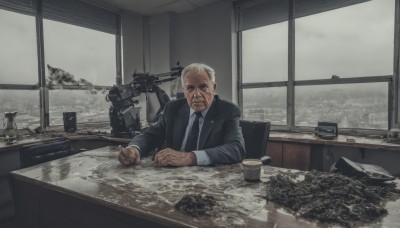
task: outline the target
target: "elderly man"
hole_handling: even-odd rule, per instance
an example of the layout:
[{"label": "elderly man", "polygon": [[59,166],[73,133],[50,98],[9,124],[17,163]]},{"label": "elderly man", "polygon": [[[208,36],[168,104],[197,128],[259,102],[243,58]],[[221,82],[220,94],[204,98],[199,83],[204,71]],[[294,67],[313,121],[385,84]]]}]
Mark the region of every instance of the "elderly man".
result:
[{"label": "elderly man", "polygon": [[157,166],[184,166],[237,163],[244,159],[245,152],[244,139],[239,125],[240,111],[238,107],[232,103],[222,100],[216,94],[215,73],[213,69],[205,64],[194,63],[182,69],[181,80],[183,89],[186,99],[181,99],[169,102],[166,106],[161,117],[154,126],[150,127],[141,135],[134,137],[129,146],[120,151],[117,159],[124,165],[138,164],[140,161],[140,156],[144,156],[150,151],[155,149],[157,145],[165,144],[166,148],[159,151],[154,157],[154,161]]}]

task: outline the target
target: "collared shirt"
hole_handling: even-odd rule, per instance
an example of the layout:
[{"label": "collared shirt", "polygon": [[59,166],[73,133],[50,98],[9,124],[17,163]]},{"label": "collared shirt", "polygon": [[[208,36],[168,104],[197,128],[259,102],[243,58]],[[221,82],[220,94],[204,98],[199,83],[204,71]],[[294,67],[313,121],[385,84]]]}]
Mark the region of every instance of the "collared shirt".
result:
[{"label": "collared shirt", "polygon": [[[196,111],[191,108],[190,109],[189,121],[185,131],[184,139],[183,139],[181,147],[181,151],[184,151],[187,143],[188,136],[196,117],[195,112]],[[207,165],[211,164],[211,160],[207,154],[204,150],[196,150],[192,152],[194,152],[196,156],[197,161],[197,165]],[[198,145],[201,132],[204,121],[204,117],[205,117],[209,109],[207,109],[201,112],[202,116],[199,120],[199,136],[197,140],[197,145]]]},{"label": "collared shirt", "polygon": [[[195,112],[191,107],[190,109],[189,121],[186,128],[184,137],[180,150],[184,152],[185,148],[190,130],[196,117]],[[211,160],[210,158],[204,150],[195,150],[197,151],[193,151],[196,156],[197,161],[197,165],[207,165],[211,164]],[[197,141],[197,146],[198,144],[202,128],[204,122],[204,118],[208,112],[209,108],[201,112],[202,116],[199,120],[199,137]],[[137,145],[131,144],[128,146],[135,147],[140,151],[140,149]]]}]

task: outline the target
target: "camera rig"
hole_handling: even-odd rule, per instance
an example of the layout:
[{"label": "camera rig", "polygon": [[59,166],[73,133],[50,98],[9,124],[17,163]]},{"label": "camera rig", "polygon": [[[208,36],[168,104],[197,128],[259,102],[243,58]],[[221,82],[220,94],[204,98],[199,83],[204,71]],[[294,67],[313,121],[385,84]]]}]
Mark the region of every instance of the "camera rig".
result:
[{"label": "camera rig", "polygon": [[143,93],[155,93],[159,103],[160,107],[156,114],[155,121],[160,117],[161,113],[165,106],[170,100],[169,96],[161,88],[157,87],[164,82],[172,81],[179,77],[183,69],[178,62],[176,67],[172,67],[170,72],[152,75],[148,73],[139,73],[135,71],[133,75],[132,74],[133,80],[129,84],[121,85],[114,85],[110,90],[106,96],[106,100],[112,104],[109,110],[110,125],[112,129],[112,135],[118,137],[131,138],[135,136],[141,129],[139,109],[133,107],[139,103],[139,100],[134,98],[137,97]]}]

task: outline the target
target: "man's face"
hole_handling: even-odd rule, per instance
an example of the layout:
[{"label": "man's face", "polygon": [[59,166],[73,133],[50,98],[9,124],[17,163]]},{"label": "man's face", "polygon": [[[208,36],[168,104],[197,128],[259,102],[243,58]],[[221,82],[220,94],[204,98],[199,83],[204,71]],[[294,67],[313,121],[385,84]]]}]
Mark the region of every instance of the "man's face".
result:
[{"label": "man's face", "polygon": [[188,105],[193,109],[198,112],[200,112],[210,107],[213,99],[214,93],[216,89],[216,85],[211,81],[205,71],[201,71],[199,72],[188,72],[184,81],[183,90],[185,94],[187,101]]}]

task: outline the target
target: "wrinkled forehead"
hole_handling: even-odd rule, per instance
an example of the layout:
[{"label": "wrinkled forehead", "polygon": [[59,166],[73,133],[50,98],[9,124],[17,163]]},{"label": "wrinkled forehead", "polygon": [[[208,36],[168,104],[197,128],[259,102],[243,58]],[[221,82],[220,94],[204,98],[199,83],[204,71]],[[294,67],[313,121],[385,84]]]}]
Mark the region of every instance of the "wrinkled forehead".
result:
[{"label": "wrinkled forehead", "polygon": [[184,82],[185,84],[190,83],[212,83],[211,79],[207,72],[203,70],[195,70],[191,71],[188,71],[184,76]]}]

